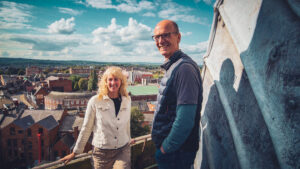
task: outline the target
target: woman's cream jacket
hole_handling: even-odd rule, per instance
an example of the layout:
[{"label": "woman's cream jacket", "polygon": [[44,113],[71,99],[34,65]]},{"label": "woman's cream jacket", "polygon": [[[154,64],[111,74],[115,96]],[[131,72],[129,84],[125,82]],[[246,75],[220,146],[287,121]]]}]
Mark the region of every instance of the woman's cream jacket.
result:
[{"label": "woman's cream jacket", "polygon": [[131,104],[131,100],[129,96],[128,97],[122,96],[122,100],[119,112],[116,117],[115,111],[115,107],[113,101],[107,96],[103,96],[103,100],[100,100],[98,95],[95,95],[89,100],[86,111],[83,124],[75,146],[73,150],[76,154],[82,153],[91,133],[93,133],[92,145],[99,148],[104,149],[116,149],[121,147],[129,143],[131,138],[130,135],[130,124]]}]

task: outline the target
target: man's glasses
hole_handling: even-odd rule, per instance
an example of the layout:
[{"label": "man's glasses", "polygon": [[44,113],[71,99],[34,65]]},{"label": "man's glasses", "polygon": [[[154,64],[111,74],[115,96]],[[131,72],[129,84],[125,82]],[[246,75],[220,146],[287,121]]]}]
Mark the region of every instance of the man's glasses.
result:
[{"label": "man's glasses", "polygon": [[164,39],[168,38],[166,39],[170,38],[171,33],[172,34],[176,34],[179,32],[168,32],[170,33],[165,33],[158,35],[153,35],[152,38],[154,41],[158,41],[160,37],[163,39]]}]

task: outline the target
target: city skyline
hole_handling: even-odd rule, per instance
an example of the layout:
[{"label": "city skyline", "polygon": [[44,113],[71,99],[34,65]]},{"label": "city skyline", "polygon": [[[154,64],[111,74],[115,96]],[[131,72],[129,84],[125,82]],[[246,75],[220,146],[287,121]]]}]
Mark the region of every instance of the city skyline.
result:
[{"label": "city skyline", "polygon": [[0,1],[0,57],[13,58],[43,59],[58,60],[81,60],[105,62],[141,62],[158,63],[163,62],[163,58],[157,50],[154,42],[151,38],[156,23],[164,19],[171,19],[178,23],[182,37],[180,48],[194,59],[198,64],[202,64],[202,57],[206,50],[213,14],[213,0],[207,0],[179,1],[173,0],[163,1],[159,0],[151,1],[144,0],[140,1],[128,0],[107,1],[97,0],[89,0],[83,1],[71,0],[53,1],[49,0],[25,1],[16,0],[12,1]]}]

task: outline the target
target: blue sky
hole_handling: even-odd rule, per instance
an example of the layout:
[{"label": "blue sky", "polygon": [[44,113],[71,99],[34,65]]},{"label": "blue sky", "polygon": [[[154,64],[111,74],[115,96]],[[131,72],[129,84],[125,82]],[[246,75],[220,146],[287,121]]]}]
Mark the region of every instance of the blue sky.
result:
[{"label": "blue sky", "polygon": [[146,62],[159,63],[163,62],[163,58],[157,50],[154,42],[151,38],[155,26],[160,20],[167,19],[173,20],[177,22],[182,36],[182,40],[179,47],[201,65],[203,55],[206,49],[213,16],[213,6],[214,0],[156,0],[152,1],[148,0],[41,0],[17,0],[15,1],[0,1],[0,57],[41,59],[62,60],[82,60],[116,62]]}]

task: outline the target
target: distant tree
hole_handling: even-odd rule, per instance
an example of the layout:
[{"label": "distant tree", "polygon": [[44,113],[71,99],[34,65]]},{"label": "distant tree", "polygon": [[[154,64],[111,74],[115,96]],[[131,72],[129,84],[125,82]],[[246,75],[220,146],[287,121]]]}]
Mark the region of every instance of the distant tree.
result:
[{"label": "distant tree", "polygon": [[78,85],[80,90],[87,90],[88,82],[88,80],[84,78],[80,78],[79,82],[78,80]]},{"label": "distant tree", "polygon": [[69,73],[69,69],[66,69],[66,71],[65,69],[63,73],[68,74]]},{"label": "distant tree", "polygon": [[51,70],[49,68],[45,68],[43,72],[43,73],[47,75]]},{"label": "distant tree", "polygon": [[78,82],[75,82],[74,86],[73,91],[75,91],[79,90],[79,87]]},{"label": "distant tree", "polygon": [[90,72],[88,84],[88,90],[90,91],[98,89],[97,88],[98,78],[96,73],[95,70],[91,70]]},{"label": "distant tree", "polygon": [[[71,75],[69,78],[72,82],[72,87],[73,91],[75,91],[79,89],[78,84],[79,79],[80,81],[80,76],[75,75]],[[78,85],[76,86],[77,88],[76,90],[75,85],[76,84]]]},{"label": "distant tree", "polygon": [[24,75],[25,74],[25,70],[21,68],[21,69],[18,70],[18,75]]},{"label": "distant tree", "polygon": [[17,74],[18,73],[18,69],[13,67],[9,67],[6,72],[6,74],[10,75]]},{"label": "distant tree", "polygon": [[142,125],[144,122],[144,116],[139,110],[137,107],[132,107],[131,110],[131,126],[130,124],[131,130],[131,136],[132,138],[144,135],[149,134],[150,130],[150,127],[148,125],[142,126]]}]

